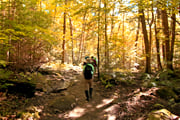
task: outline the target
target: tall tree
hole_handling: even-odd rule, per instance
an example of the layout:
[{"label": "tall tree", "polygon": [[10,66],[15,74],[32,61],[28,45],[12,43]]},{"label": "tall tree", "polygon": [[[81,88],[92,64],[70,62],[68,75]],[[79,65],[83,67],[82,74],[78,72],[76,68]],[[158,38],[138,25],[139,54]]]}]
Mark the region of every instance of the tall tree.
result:
[{"label": "tall tree", "polygon": [[136,53],[135,60],[136,64],[137,62],[138,53],[137,55],[138,50],[137,52],[138,48],[137,50],[139,36],[140,22],[140,18],[138,16],[137,20],[138,24],[136,33],[135,46],[135,51]]},{"label": "tall tree", "polygon": [[123,22],[122,26],[123,24],[122,29],[122,40],[123,44],[122,42],[123,45],[122,48],[123,46],[122,51],[122,66],[124,70],[125,68],[125,53],[126,55],[125,50],[125,44],[126,46],[125,41],[125,13],[123,11],[123,19],[122,17],[123,21]]},{"label": "tall tree", "polygon": [[[174,5],[172,8],[172,20],[171,27],[172,25],[171,30],[172,35],[171,40],[171,47],[170,60],[170,69],[173,70],[174,70],[173,67],[173,62],[174,52],[174,48],[176,33],[176,16],[175,12],[176,8]],[[174,0],[172,1],[175,2]]]},{"label": "tall tree", "polygon": [[71,17],[69,17],[70,33],[71,38],[72,50],[72,64],[74,64],[74,46],[73,33],[73,27]]},{"label": "tall tree", "polygon": [[105,14],[104,12],[105,15],[104,20],[105,24],[105,28],[104,33],[105,31],[105,37],[104,35],[105,39],[105,68],[106,70],[109,69],[109,52],[108,39],[107,29],[108,25],[107,16],[107,0],[105,0],[104,3],[104,10]]},{"label": "tall tree", "polygon": [[66,11],[67,12],[66,8],[67,4],[67,0],[65,0],[65,4],[64,17],[63,30],[63,37],[62,50],[63,48],[62,55],[62,61],[63,65],[65,61],[65,46],[66,32],[66,13],[67,15]]},{"label": "tall tree", "polygon": [[145,73],[151,73],[150,58],[150,54],[149,43],[147,31],[146,27],[146,23],[145,19],[144,10],[142,3],[142,0],[140,0],[139,7],[140,20],[141,20],[143,34],[145,47],[146,59]]},{"label": "tall tree", "polygon": [[165,53],[166,67],[167,69],[171,69],[172,60],[171,62],[170,59],[170,41],[169,34],[170,36],[169,31],[168,19],[167,10],[166,9],[162,9],[161,12],[162,18],[161,16],[162,20],[163,31],[165,38],[164,42],[165,46]]},{"label": "tall tree", "polygon": [[97,66],[98,72],[98,80],[100,80],[100,19],[101,5],[101,0],[99,0],[98,14],[98,39],[97,50],[98,62]]},{"label": "tall tree", "polygon": [[[148,18],[149,32],[149,54],[150,64],[151,62],[151,55],[152,57],[151,53],[152,41],[152,27],[154,20],[154,13],[153,8],[154,10],[153,5],[153,0],[150,7],[151,10],[148,9]],[[151,13],[151,21],[150,19],[149,10]]]},{"label": "tall tree", "polygon": [[160,56],[160,42],[159,38],[160,28],[159,29],[160,25],[160,12],[158,8],[157,10],[156,13],[157,11],[157,16],[156,16],[154,24],[155,28],[155,33],[156,47],[157,61],[158,69],[161,70],[162,70],[162,66]]},{"label": "tall tree", "polygon": [[86,20],[87,10],[86,8],[83,16],[82,29],[80,42],[79,47],[79,63],[81,63],[82,57],[83,49],[85,38],[85,34]]}]

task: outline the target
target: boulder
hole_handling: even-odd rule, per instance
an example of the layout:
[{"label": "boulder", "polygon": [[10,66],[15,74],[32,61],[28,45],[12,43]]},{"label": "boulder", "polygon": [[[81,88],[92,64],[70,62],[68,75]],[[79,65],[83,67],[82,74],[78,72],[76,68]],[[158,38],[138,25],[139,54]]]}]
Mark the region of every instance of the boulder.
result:
[{"label": "boulder", "polygon": [[162,109],[160,110],[154,111],[149,114],[147,120],[174,120],[180,118],[178,116],[173,114],[169,111],[166,109]]},{"label": "boulder", "polygon": [[76,101],[75,98],[75,96],[71,95],[68,95],[64,96],[60,96],[56,98],[52,101],[51,100],[49,106],[53,109],[57,111],[57,110],[62,111],[71,110],[73,108]]}]

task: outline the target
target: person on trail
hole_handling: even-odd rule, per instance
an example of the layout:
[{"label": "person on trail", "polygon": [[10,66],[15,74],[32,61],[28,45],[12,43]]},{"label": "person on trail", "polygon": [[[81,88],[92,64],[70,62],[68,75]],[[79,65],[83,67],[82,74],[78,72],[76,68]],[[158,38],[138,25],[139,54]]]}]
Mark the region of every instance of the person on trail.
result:
[{"label": "person on trail", "polygon": [[91,59],[89,57],[85,57],[86,61],[83,66],[83,72],[85,87],[85,92],[86,100],[89,101],[89,98],[92,98],[93,86],[93,82],[94,76],[93,78],[94,71],[94,67],[91,62]]},{"label": "person on trail", "polygon": [[97,60],[96,57],[92,56],[91,57],[92,63],[94,67],[94,73],[96,73],[97,64]]},{"label": "person on trail", "polygon": [[87,59],[90,57],[88,56],[85,57],[86,62],[83,63],[83,66],[87,64]]}]

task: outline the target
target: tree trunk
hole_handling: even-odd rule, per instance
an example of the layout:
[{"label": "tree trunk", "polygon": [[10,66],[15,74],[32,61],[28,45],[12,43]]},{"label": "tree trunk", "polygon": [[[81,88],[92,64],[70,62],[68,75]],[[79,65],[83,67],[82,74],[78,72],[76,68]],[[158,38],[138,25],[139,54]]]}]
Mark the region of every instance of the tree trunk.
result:
[{"label": "tree trunk", "polygon": [[69,21],[70,29],[70,33],[72,45],[72,64],[74,64],[74,47],[73,34],[73,30],[72,21],[70,17],[69,16]]},{"label": "tree trunk", "polygon": [[[11,47],[12,43],[11,39],[11,35],[9,35],[8,38],[9,39],[8,43],[10,47],[8,51],[7,52],[7,56],[8,62],[12,62],[11,53]],[[8,3],[9,7],[8,5],[8,19],[11,20],[11,0],[9,0]],[[11,25],[8,25],[9,30],[11,27]]]},{"label": "tree trunk", "polygon": [[108,51],[109,53],[108,48],[108,42],[107,29],[107,3],[106,2],[108,1],[105,0],[104,6],[105,10],[105,70],[109,69],[109,54]]},{"label": "tree trunk", "polygon": [[122,52],[123,52],[122,57],[122,61],[123,65],[122,66],[124,70],[125,68],[125,45],[126,45],[125,41],[124,32],[125,30],[124,17],[125,16],[123,12],[123,23],[122,36],[123,45]]},{"label": "tree trunk", "polygon": [[166,59],[165,57],[166,63],[166,68],[172,70],[171,66],[172,66],[171,56],[169,55],[171,55],[170,52],[170,41],[169,34],[170,36],[169,32],[168,19],[167,12],[164,8],[164,10],[161,10],[162,20],[163,32],[165,36],[165,42],[164,40],[165,46],[165,51]]},{"label": "tree trunk", "polygon": [[160,50],[159,39],[158,35],[160,31],[157,27],[157,24],[159,28],[160,24],[159,26],[160,22],[160,14],[158,8],[157,10],[157,23],[156,21],[156,17],[155,20],[155,24],[154,22],[155,28],[155,34],[156,46],[157,58],[158,70],[162,70],[162,66],[160,58]]},{"label": "tree trunk", "polygon": [[[63,48],[62,55],[62,64],[64,64],[65,60],[65,43],[66,29],[66,9],[64,12],[64,18],[63,31],[63,37],[62,50]],[[65,0],[65,5],[67,5],[67,0]]]},{"label": "tree trunk", "polygon": [[101,4],[101,0],[99,0],[99,4],[98,17],[98,39],[97,50],[98,62],[97,66],[98,74],[98,80],[100,80],[100,68],[99,70],[100,66],[100,18]]},{"label": "tree trunk", "polygon": [[[150,63],[151,63],[151,46],[152,46],[152,25],[154,21],[154,13],[153,12],[155,12],[153,11],[153,6],[151,7],[151,16],[152,16],[152,18],[149,24],[149,59],[150,59]],[[150,68],[151,68],[151,64],[150,64]],[[150,71],[151,72],[151,70]],[[152,4],[153,5],[153,4]]]},{"label": "tree trunk", "polygon": [[81,39],[79,47],[79,63],[81,63],[83,50],[84,41],[85,31],[86,23],[85,25],[86,19],[87,10],[86,10],[83,17],[82,28]]},{"label": "tree trunk", "polygon": [[171,61],[170,68],[171,70],[175,70],[173,68],[173,62],[174,50],[175,36],[176,20],[176,16],[174,12],[172,15],[173,20],[172,18],[172,26],[171,24],[172,28],[172,36],[171,40],[172,38],[171,43],[171,47],[170,60]]},{"label": "tree trunk", "polygon": [[135,61],[137,64],[137,56],[138,58],[137,52],[137,48],[139,35],[140,23],[139,16],[138,19],[138,25],[136,33],[135,45],[135,49],[136,53]]},{"label": "tree trunk", "polygon": [[151,73],[150,59],[150,55],[149,57],[150,53],[149,49],[150,51],[149,47],[148,34],[147,33],[146,24],[145,20],[144,11],[143,9],[140,9],[139,12],[141,15],[140,16],[142,27],[144,40],[145,48],[146,58],[146,62],[145,73]]}]

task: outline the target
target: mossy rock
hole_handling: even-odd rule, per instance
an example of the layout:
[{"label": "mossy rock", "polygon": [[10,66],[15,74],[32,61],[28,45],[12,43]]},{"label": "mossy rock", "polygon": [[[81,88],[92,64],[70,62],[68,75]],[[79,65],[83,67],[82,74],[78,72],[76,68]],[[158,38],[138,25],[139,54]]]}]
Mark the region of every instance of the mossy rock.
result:
[{"label": "mossy rock", "polygon": [[156,92],[159,97],[166,100],[173,99],[171,98],[177,99],[178,97],[171,88],[165,87],[163,87],[158,90]]},{"label": "mossy rock", "polygon": [[165,108],[164,105],[160,104],[156,103],[158,104],[154,104],[153,106],[153,110],[154,108],[156,110]]},{"label": "mossy rock", "polygon": [[57,110],[62,111],[71,110],[74,105],[76,101],[75,102],[75,97],[71,95],[66,95],[68,96],[62,96],[58,97],[52,101],[50,101],[51,103],[49,105],[51,108],[55,110],[55,109],[59,109]]},{"label": "mossy rock", "polygon": [[173,114],[169,111],[165,109],[161,109],[161,110],[154,111],[149,114],[147,120],[170,120],[171,118],[175,118],[179,117]]}]

